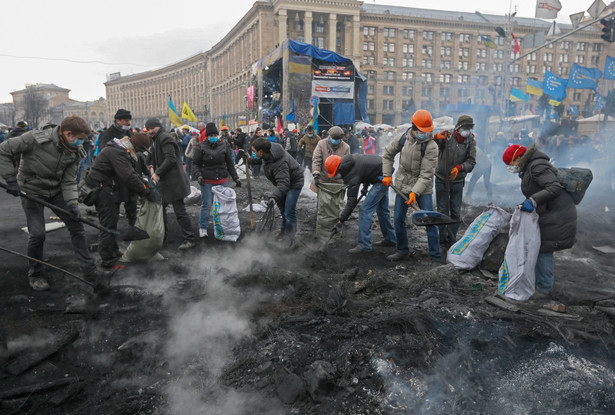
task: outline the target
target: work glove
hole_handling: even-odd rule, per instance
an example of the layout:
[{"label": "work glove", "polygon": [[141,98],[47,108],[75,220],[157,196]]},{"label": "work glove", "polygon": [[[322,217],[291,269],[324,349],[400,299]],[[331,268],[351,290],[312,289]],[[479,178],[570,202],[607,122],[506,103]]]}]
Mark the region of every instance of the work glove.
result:
[{"label": "work glove", "polygon": [[382,178],[382,183],[387,187],[389,187],[393,180],[391,176],[386,176]]},{"label": "work glove", "polygon": [[199,185],[203,185],[205,184],[204,180],[202,176],[198,176],[197,181],[197,182]]},{"label": "work glove", "polygon": [[411,192],[409,195],[408,201],[404,202],[405,203],[409,206],[410,206],[417,203],[416,194],[417,193]]},{"label": "work glove", "polygon": [[342,221],[338,221],[332,230],[332,232],[336,233],[340,233],[342,231],[343,227],[343,223]]},{"label": "work glove", "polygon": [[236,179],[235,182],[237,188],[241,188],[242,183],[241,182],[239,179]]},{"label": "work glove", "polygon": [[17,181],[16,177],[11,177],[13,178],[6,179],[6,183],[7,187],[6,189],[7,193],[11,194],[14,196],[18,197],[20,194],[20,187]]},{"label": "work glove", "polygon": [[455,180],[458,174],[461,170],[461,166],[460,165],[456,165],[451,171],[449,177],[450,180],[453,181]]},{"label": "work glove", "polygon": [[72,204],[74,205],[69,205],[68,208],[69,211],[72,215],[75,220],[78,221],[82,219],[82,214],[78,204]]},{"label": "work glove", "polygon": [[316,174],[312,177],[314,178],[314,182],[315,186],[319,187],[318,186],[320,185],[320,181],[319,177],[321,177],[317,174]]},{"label": "work glove", "polygon": [[268,199],[267,205],[269,208],[273,208],[273,207],[276,203],[276,202],[275,198],[272,197]]},{"label": "work glove", "polygon": [[533,212],[535,208],[535,206],[533,201],[531,198],[527,198],[521,205],[519,205],[521,210],[524,211],[529,212]]},{"label": "work glove", "polygon": [[434,135],[434,139],[440,140],[445,139],[447,139],[451,134],[449,130],[444,130]]}]

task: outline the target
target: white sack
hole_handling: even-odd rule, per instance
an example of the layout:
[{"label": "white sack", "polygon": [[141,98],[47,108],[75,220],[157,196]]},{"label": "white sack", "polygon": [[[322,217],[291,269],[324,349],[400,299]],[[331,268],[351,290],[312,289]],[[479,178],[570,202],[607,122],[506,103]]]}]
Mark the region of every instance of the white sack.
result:
[{"label": "white sack", "polygon": [[240,225],[236,203],[236,194],[234,190],[228,187],[222,186],[212,186],[213,200],[212,210],[214,233],[215,238],[219,240],[236,242],[240,235]]}]

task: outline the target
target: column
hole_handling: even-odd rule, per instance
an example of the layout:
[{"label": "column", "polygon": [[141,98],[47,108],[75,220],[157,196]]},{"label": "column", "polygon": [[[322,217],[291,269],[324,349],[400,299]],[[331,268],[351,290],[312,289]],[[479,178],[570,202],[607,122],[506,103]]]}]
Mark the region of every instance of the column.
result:
[{"label": "column", "polygon": [[286,40],[287,36],[287,10],[285,9],[279,9],[278,12],[278,44],[281,44],[280,45]]},{"label": "column", "polygon": [[334,13],[330,13],[329,16],[329,26],[328,33],[329,37],[328,44],[328,49],[332,51],[337,52],[336,46],[337,30],[336,31],[337,25],[337,15]]},{"label": "column", "polygon": [[352,57],[355,67],[360,71],[361,59],[361,39],[362,33],[360,29],[360,15],[354,15],[352,22],[352,31],[353,35],[352,44]]},{"label": "column", "polygon": [[312,44],[312,20],[313,20],[311,11],[305,11],[304,16],[304,42],[310,44]]}]

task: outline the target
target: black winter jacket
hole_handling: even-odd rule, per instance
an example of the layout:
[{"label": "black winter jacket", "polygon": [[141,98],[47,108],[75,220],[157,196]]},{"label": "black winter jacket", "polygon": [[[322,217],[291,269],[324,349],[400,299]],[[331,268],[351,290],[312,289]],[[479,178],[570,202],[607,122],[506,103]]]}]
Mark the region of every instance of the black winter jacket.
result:
[{"label": "black winter jacket", "polygon": [[192,172],[194,177],[198,178],[199,176],[206,180],[218,180],[230,177],[229,174],[235,182],[239,179],[234,165],[231,148],[226,140],[219,139],[215,144],[205,140],[198,145],[193,156],[193,168]]},{"label": "black winter jacket", "polygon": [[108,128],[99,134],[98,143],[99,152],[103,150],[107,145],[111,141],[115,138],[120,139],[126,136],[131,136],[133,135],[131,130],[124,130],[119,127],[115,122]]},{"label": "black winter jacket", "polygon": [[539,217],[539,224],[541,236],[541,245],[540,252],[545,253],[566,249],[572,247],[576,241],[577,212],[571,194],[564,189],[557,179],[557,171],[551,164],[546,154],[536,149],[535,144],[532,144],[521,158],[519,165],[521,169],[520,176],[522,180],[521,189],[525,197],[534,199]]},{"label": "black winter jacket", "polygon": [[94,162],[86,180],[90,184],[96,186],[101,184],[115,190],[120,183],[124,184],[130,192],[145,196],[148,192],[147,186],[144,183],[139,173],[140,169],[139,161],[133,159],[128,151],[124,148],[112,141],[101,151]]},{"label": "black winter jacket", "polygon": [[272,183],[276,187],[271,196],[279,202],[287,194],[290,189],[301,189],[304,184],[304,168],[279,144],[275,143],[271,143],[270,155],[268,159],[263,159],[264,169],[265,175]]},{"label": "black winter jacket", "polygon": [[159,186],[163,199],[163,203],[168,204],[178,200],[183,200],[183,198],[190,194],[190,187],[188,177],[183,168],[183,164],[181,160],[179,147],[177,143],[169,133],[160,129],[156,135],[152,138],[152,147],[148,156],[147,165],[153,165],[155,172],[160,178]]},{"label": "black winter jacket", "polygon": [[340,215],[340,221],[346,221],[358,203],[358,194],[361,183],[366,187],[373,184],[382,182],[377,178],[383,176],[382,167],[382,157],[375,155],[350,154],[343,156],[338,171],[347,187],[346,195],[347,199],[345,207]]}]

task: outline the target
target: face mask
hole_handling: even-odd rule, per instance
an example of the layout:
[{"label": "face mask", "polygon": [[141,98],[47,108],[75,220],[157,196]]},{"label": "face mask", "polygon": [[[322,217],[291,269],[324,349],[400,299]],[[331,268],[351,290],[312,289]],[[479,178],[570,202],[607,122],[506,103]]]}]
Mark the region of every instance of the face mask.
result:
[{"label": "face mask", "polygon": [[459,135],[464,138],[468,138],[471,134],[472,130],[466,129],[461,129],[463,130],[459,130]]},{"label": "face mask", "polygon": [[313,134],[308,134],[308,137],[312,138],[313,136]]},{"label": "face mask", "polygon": [[131,126],[129,125],[123,125],[122,124],[121,129],[125,131],[131,130]]},{"label": "face mask", "polygon": [[254,151],[251,151],[252,157],[257,160],[261,159],[260,158]]},{"label": "face mask", "polygon": [[211,143],[216,143],[219,139],[219,137],[208,137],[208,141]]},{"label": "face mask", "polygon": [[506,167],[509,172],[515,174],[519,173],[520,171],[520,167],[517,165],[507,165]]},{"label": "face mask", "polygon": [[74,147],[77,147],[83,144],[84,143],[84,139],[76,139],[76,140],[69,144]]},{"label": "face mask", "polygon": [[416,131],[415,136],[418,141],[422,141],[426,140],[429,136],[429,133],[420,131]]},{"label": "face mask", "polygon": [[341,143],[341,139],[336,139],[330,138],[330,143],[333,145],[339,145]]}]

